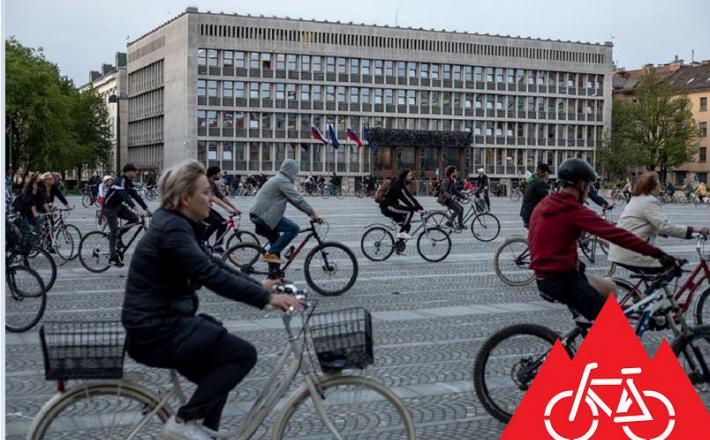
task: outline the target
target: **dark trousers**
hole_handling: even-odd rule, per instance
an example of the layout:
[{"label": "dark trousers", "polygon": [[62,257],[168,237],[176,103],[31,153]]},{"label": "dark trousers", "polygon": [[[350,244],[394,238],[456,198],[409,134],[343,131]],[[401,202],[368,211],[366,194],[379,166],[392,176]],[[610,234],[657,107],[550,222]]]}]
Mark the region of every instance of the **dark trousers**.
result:
[{"label": "dark trousers", "polygon": [[120,231],[118,219],[120,218],[125,220],[129,223],[125,227],[129,224],[137,223],[139,219],[137,215],[125,205],[122,205],[118,208],[104,208],[104,212],[106,217],[110,232],[109,233],[109,251],[111,256],[115,256],[117,240],[121,237],[122,231]]},{"label": "dark trousers", "polygon": [[225,218],[218,212],[214,209],[210,208],[210,212],[208,218],[203,221],[209,225],[205,230],[204,234],[205,240],[209,240],[210,236],[216,231],[217,231],[216,239],[214,244],[217,246],[222,244],[227,227]]},{"label": "dark trousers", "polygon": [[381,208],[381,212],[387,217],[392,219],[400,225],[400,232],[408,233],[411,228],[411,220],[414,212],[406,207],[401,206],[397,205],[391,205],[384,208]]},{"label": "dark trousers", "polygon": [[449,219],[449,223],[453,224],[454,218],[456,217],[458,221],[459,226],[463,227],[463,214],[464,210],[462,206],[457,202],[452,199],[445,200],[447,207],[453,211]]},{"label": "dark trousers", "polygon": [[486,188],[481,191],[483,194],[483,198],[485,202],[487,211],[490,211],[490,205],[491,207],[489,196],[489,190],[490,189]]},{"label": "dark trousers", "polygon": [[577,271],[571,271],[551,275],[537,281],[538,289],[545,294],[566,305],[578,312],[587,319],[591,321],[595,319],[603,307],[606,298],[591,285],[584,274]]}]

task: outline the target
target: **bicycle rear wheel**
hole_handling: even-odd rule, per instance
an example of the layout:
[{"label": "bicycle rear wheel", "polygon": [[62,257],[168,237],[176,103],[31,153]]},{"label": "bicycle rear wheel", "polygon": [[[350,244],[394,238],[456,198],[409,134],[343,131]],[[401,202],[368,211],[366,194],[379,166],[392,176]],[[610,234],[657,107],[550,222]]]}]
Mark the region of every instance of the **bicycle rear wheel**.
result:
[{"label": "bicycle rear wheel", "polygon": [[449,235],[445,230],[439,227],[434,227],[426,229],[420,233],[417,239],[417,251],[424,260],[431,262],[439,262],[445,259],[450,253],[452,245]]},{"label": "bicycle rear wheel", "polygon": [[361,239],[361,249],[364,255],[369,259],[373,261],[385,261],[391,256],[394,250],[394,239],[390,231],[383,227],[376,226],[369,229],[364,233]]},{"label": "bicycle rear wheel", "polygon": [[535,280],[534,272],[529,268],[531,260],[527,240],[525,237],[511,237],[498,247],[494,256],[494,269],[498,278],[506,284],[512,286],[527,286]]},{"label": "bicycle rear wheel", "polygon": [[266,253],[263,248],[252,243],[240,243],[228,249],[222,257],[222,261],[233,266],[238,270],[247,275],[261,275],[265,276],[269,274],[269,270],[268,263],[262,261],[261,257]]},{"label": "bicycle rear wheel", "polygon": [[[338,375],[323,378],[316,386],[320,394],[320,403],[341,438],[376,439],[380,440],[393,439],[404,439],[413,440],[415,436],[414,424],[410,414],[403,401],[387,387],[372,379],[360,376],[345,376]],[[313,397],[307,388],[303,388],[289,400],[277,420],[272,436],[273,440],[283,440],[309,438],[334,438],[332,434],[319,415]]]},{"label": "bicycle rear wheel", "polygon": [[8,260],[10,265],[18,264],[33,269],[42,278],[46,291],[50,291],[54,285],[57,277],[57,266],[53,257],[46,250],[36,247],[30,255],[12,254]]},{"label": "bicycle rear wheel", "polygon": [[497,238],[500,232],[500,224],[498,218],[489,213],[483,213],[478,215],[471,221],[471,231],[475,238],[483,242],[489,242]]},{"label": "bicycle rear wheel", "polygon": [[705,325],[691,328],[692,333],[689,335],[682,335],[672,342],[671,346],[679,361],[694,387],[698,395],[704,403],[707,409],[710,409],[710,326]]},{"label": "bicycle rear wheel", "polygon": [[700,296],[696,306],[695,313],[695,321],[696,325],[710,325],[710,286],[704,290]]},{"label": "bicycle rear wheel", "polygon": [[110,440],[126,439],[131,430],[145,418],[146,423],[133,438],[143,440],[160,438],[160,432],[164,424],[172,414],[172,410],[167,405],[161,408],[151,417],[146,418],[158,405],[156,398],[143,389],[128,382],[114,381],[106,381],[82,384],[52,398],[36,416],[27,436],[27,440],[45,440],[73,438],[88,438]]},{"label": "bicycle rear wheel", "polygon": [[83,237],[79,246],[79,259],[82,266],[91,272],[100,273],[109,269],[109,258],[110,258],[108,233],[98,231],[93,231]]},{"label": "bicycle rear wheel", "polygon": [[5,327],[8,332],[22,332],[30,330],[39,322],[43,315],[46,305],[46,289],[43,281],[36,271],[24,266],[16,265],[7,268],[5,282],[6,286],[5,293]]},{"label": "bicycle rear wheel", "polygon": [[324,242],[311,250],[306,257],[304,265],[304,276],[309,286],[317,292],[325,296],[338,296],[349,290],[355,283],[358,273],[357,259],[351,250],[343,244],[335,242]]},{"label": "bicycle rear wheel", "polygon": [[239,229],[235,229],[233,233],[226,242],[227,250],[240,243],[251,243],[256,245],[260,247],[260,243],[258,237],[253,233],[249,231]]}]

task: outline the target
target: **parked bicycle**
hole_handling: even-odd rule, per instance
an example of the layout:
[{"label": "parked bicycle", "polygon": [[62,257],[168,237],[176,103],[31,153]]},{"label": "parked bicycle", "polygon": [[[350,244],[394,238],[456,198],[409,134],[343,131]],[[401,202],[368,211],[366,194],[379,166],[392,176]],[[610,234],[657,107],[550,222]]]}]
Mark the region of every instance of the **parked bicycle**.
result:
[{"label": "parked bicycle", "polygon": [[[275,263],[265,263],[261,257],[268,252],[261,246],[254,243],[240,243],[227,250],[221,260],[231,263],[244,273],[251,276],[266,276],[272,279],[282,279],[286,277],[286,271],[311,239],[315,239],[317,244],[307,253],[304,264],[304,272],[305,280],[312,289],[324,296],[335,296],[343,294],[353,286],[357,278],[358,272],[358,265],[356,257],[348,247],[339,242],[325,241],[329,227],[324,221],[317,223],[310,221],[310,227],[300,231],[305,237],[298,246],[290,246],[285,255],[286,261],[282,265]],[[319,223],[325,226],[325,232],[319,231]]]},{"label": "parked bicycle", "polygon": [[[283,314],[282,319],[287,338],[283,354],[278,359],[238,430],[219,432],[215,438],[251,439],[278,405],[278,415],[270,422],[271,438],[275,440],[303,438],[380,438],[415,439],[414,425],[410,414],[402,400],[388,387],[363,375],[345,373],[346,369],[363,369],[374,362],[371,314],[361,308],[314,314],[315,304],[307,302],[304,311],[290,311]],[[120,322],[73,323],[67,322],[45,323],[40,333],[46,378],[57,382],[58,392],[46,403],[33,420],[26,440],[48,440],[65,438],[67,432],[79,433],[86,438],[137,439],[154,439],[165,423],[175,412],[171,403],[181,406],[187,401],[176,371],[170,370],[170,386],[157,392],[124,375],[124,337]],[[281,286],[280,291],[305,299],[305,293],[292,286]],[[297,377],[303,377],[303,383],[287,396]],[[323,374],[319,374],[311,353],[314,353]],[[302,319],[297,329],[291,324],[298,316]],[[70,387],[65,386],[69,380],[78,382]]]},{"label": "parked bicycle", "polygon": [[[497,238],[500,232],[500,223],[497,217],[486,210],[484,200],[480,197],[464,191],[464,197],[458,200],[464,206],[468,205],[463,216],[463,227],[470,223],[469,228],[474,237],[480,241],[485,242],[489,242]],[[429,226],[437,226],[448,232],[453,232],[457,233],[461,231],[453,226],[451,219],[454,212],[448,208],[445,210],[438,210],[430,211],[425,219]]]},{"label": "parked bicycle", "polygon": [[[547,357],[554,343],[559,339],[571,358],[577,350],[578,342],[586,336],[592,324],[580,318],[577,312],[570,308],[576,327],[561,337],[554,331],[546,327],[534,324],[518,324],[507,327],[495,333],[483,345],[476,358],[473,369],[473,381],[476,394],[488,413],[500,421],[507,423]],[[624,313],[627,317],[638,316],[635,332],[639,338],[648,330],[671,330],[675,336],[670,345],[699,394],[706,393],[710,382],[710,325],[691,327],[687,323],[669,283],[682,275],[682,271],[673,269],[657,275],[630,275],[641,280],[647,285],[644,298],[625,309]],[[549,297],[542,294],[543,299],[555,302]]]},{"label": "parked bicycle", "polygon": [[[109,234],[103,231],[94,231],[85,235],[82,239],[79,246],[79,259],[83,267],[92,272],[96,273],[100,273],[108,270],[110,266],[109,261],[110,257]],[[118,236],[116,244],[116,251],[120,259],[123,260],[126,253],[141,232],[145,231],[149,225],[149,217],[141,217],[138,223],[127,223],[118,228]],[[124,244],[123,237],[129,235],[130,230],[135,230],[128,243]]]},{"label": "parked bicycle", "polygon": [[[393,221],[389,224],[376,223],[365,226],[365,231],[361,239],[361,250],[366,257],[373,261],[385,261],[395,252],[401,256],[406,250],[406,244],[409,239],[399,238],[395,239],[399,225]],[[449,255],[452,245],[448,231],[438,226],[427,226],[427,219],[428,213],[422,212],[420,221],[412,221],[412,225],[419,222],[419,226],[409,234],[416,239],[417,251],[424,260],[431,262],[439,262],[443,260]]]}]

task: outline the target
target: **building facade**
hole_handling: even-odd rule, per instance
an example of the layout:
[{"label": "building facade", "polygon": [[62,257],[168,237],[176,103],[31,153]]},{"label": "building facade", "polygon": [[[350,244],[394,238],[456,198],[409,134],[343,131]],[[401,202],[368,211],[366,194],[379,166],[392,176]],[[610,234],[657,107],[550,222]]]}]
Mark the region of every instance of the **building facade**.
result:
[{"label": "building facade", "polygon": [[[346,175],[349,181],[371,173],[386,174],[404,167],[414,169],[420,176],[454,162],[470,173],[481,167],[493,178],[511,178],[533,169],[537,161],[555,166],[569,157],[582,157],[592,162],[605,130],[610,127],[612,63],[612,44],[579,43],[427,30],[197,12],[197,8],[188,8],[186,12],[128,44],[128,157],[132,162],[164,168],[187,158],[196,158],[209,165],[217,164],[231,174],[274,174],[283,159],[293,157],[301,161],[302,173]],[[471,142],[469,146],[389,145],[360,148],[345,139],[348,126],[363,140],[365,127],[401,130],[471,132]],[[327,138],[330,123],[341,146],[338,150],[311,139],[311,127],[316,125]]]}]

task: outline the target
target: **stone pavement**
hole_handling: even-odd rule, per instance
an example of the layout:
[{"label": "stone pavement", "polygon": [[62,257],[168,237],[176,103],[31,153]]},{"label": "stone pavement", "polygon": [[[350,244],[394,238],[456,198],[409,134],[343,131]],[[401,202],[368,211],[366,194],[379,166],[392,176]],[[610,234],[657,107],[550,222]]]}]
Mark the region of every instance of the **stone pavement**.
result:
[{"label": "stone pavement", "polygon": [[[518,216],[519,206],[506,199],[493,199],[493,212],[501,221],[501,235],[491,243],[477,242],[468,231],[452,237],[454,245],[450,256],[443,263],[427,263],[419,257],[413,240],[404,256],[393,255],[387,262],[375,263],[365,259],[360,250],[360,239],[365,225],[384,220],[372,199],[308,199],[329,223],[328,239],[345,243],[358,256],[359,274],[355,287],[340,297],[321,297],[313,292],[310,299],[317,299],[322,311],[363,305],[373,313],[376,363],[364,372],[392,387],[405,401],[412,414],[420,439],[496,439],[505,427],[485,412],[472,391],[471,373],[475,356],[487,337],[508,324],[526,322],[541,323],[562,332],[571,329],[570,315],[564,308],[541,300],[533,286],[514,288],[506,286],[496,278],[492,264],[492,254],[505,237],[525,232]],[[259,353],[259,364],[231,396],[224,419],[226,425],[238,425],[248,405],[242,403],[254,399],[281,351],[285,338],[278,314],[265,312],[220,297],[204,290],[201,294],[201,311],[216,316],[232,331],[255,344]],[[44,320],[98,320],[119,319],[127,268],[110,270],[98,275],[87,272],[77,260],[60,267],[57,283],[49,294]],[[20,335],[8,334],[6,350],[6,415],[8,438],[19,439],[26,431],[32,417],[55,392],[54,384],[45,381],[37,328]],[[674,206],[666,208],[674,221],[687,224],[710,224],[710,209]],[[168,383],[166,371],[147,369],[127,360],[127,370],[147,378],[155,389]],[[697,260],[693,242],[664,238],[659,244],[670,253]],[[86,209],[74,198],[78,208],[68,219],[83,231],[93,230],[93,208]],[[304,288],[302,265],[305,258],[301,257],[287,275]],[[658,345],[660,334],[647,335],[643,341],[652,354]],[[305,216],[290,207],[287,215],[302,225],[306,224]],[[247,213],[251,199],[236,199],[237,206]],[[426,208],[438,208],[433,198],[423,198]],[[253,229],[246,220],[242,226]]]}]

